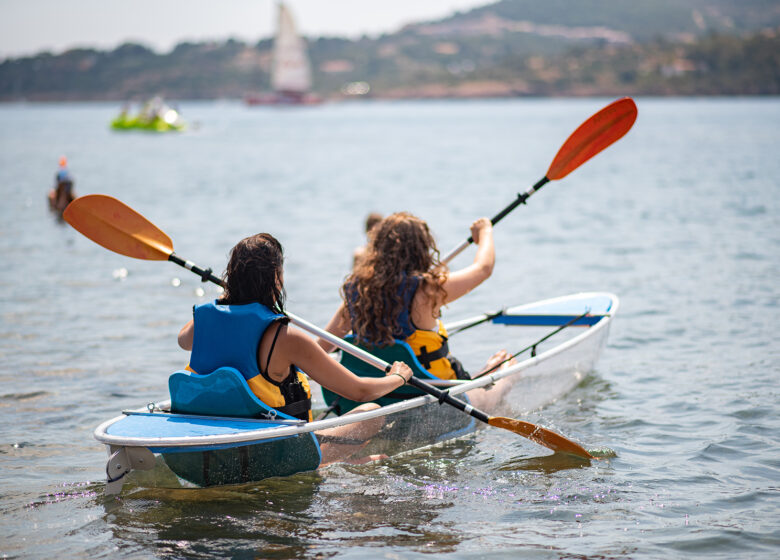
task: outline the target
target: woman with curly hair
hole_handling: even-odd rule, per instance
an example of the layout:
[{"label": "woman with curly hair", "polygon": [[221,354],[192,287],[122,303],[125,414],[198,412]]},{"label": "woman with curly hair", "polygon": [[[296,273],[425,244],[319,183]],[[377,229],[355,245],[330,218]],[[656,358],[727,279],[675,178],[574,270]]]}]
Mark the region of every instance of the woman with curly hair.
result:
[{"label": "woman with curly hair", "polygon": [[[473,264],[451,273],[442,262],[432,234],[424,221],[406,212],[399,212],[386,217],[374,229],[364,258],[347,278],[341,290],[343,302],[327,326],[328,331],[342,337],[352,331],[358,343],[379,347],[391,345],[397,339],[407,342],[423,366],[432,374],[443,379],[470,379],[469,375],[449,352],[446,331],[440,320],[441,307],[462,297],[491,276],[495,262],[491,222],[486,218],[480,218],[471,225],[471,234],[478,247]],[[505,366],[515,362],[504,349],[490,357],[485,369],[492,368],[503,361]],[[320,339],[320,345],[327,351],[334,349],[330,343]]]}]

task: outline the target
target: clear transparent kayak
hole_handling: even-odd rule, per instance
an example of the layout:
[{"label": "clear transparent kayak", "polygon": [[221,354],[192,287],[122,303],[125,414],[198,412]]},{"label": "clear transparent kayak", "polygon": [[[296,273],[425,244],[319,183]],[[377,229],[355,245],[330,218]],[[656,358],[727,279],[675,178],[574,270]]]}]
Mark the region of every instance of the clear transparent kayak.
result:
[{"label": "clear transparent kayak", "polygon": [[[107,465],[107,493],[119,493],[128,473],[135,469],[142,470],[152,469],[160,463],[154,455],[162,455],[162,462],[182,480],[196,487],[243,483],[313,470],[321,466],[320,444],[322,439],[315,432],[377,418],[383,418],[382,428],[366,442],[354,443],[361,456],[387,456],[468,434],[478,427],[473,418],[454,408],[442,405],[431,395],[419,395],[369,411],[306,422],[290,418],[242,418],[171,413],[169,400],[135,410],[128,410],[98,426],[94,433],[96,439],[107,446],[109,457]],[[479,331],[491,330],[486,336],[492,341],[500,340],[510,352],[522,344],[527,351],[517,358],[518,363],[472,380],[433,382],[455,397],[481,387],[489,391],[502,379],[510,380],[513,389],[487,413],[503,410],[528,410],[537,408],[572,390],[594,366],[607,340],[610,325],[620,303],[615,295],[603,291],[564,296],[508,308],[450,323],[446,327],[451,336],[468,328],[471,334],[460,334],[459,347],[467,347],[469,336],[476,342]],[[512,328],[495,332],[500,324]]]}]

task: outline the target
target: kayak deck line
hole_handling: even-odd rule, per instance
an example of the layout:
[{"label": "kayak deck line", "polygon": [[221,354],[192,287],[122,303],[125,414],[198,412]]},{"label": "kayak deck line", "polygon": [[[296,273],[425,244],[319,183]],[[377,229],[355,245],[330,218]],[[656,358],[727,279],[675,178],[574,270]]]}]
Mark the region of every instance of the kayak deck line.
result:
[{"label": "kayak deck line", "polygon": [[[94,430],[94,438],[106,445],[115,463],[121,458],[132,456],[115,453],[121,449],[145,449],[154,453],[189,453],[195,450],[208,454],[212,450],[231,448],[242,449],[331,428],[387,416],[393,419],[404,419],[414,410],[439,401],[434,396],[422,395],[373,410],[309,422],[279,419],[218,417],[170,413],[170,401],[161,401],[136,410],[126,410],[120,415],[103,422]],[[452,380],[443,384],[450,395],[458,395],[474,389],[487,387],[509,376],[535,385],[534,379],[558,379],[553,398],[573,388],[593,366],[606,340],[610,324],[619,304],[617,296],[603,292],[590,292],[547,300],[507,309],[515,314],[519,310],[535,316],[556,314],[560,316],[569,315],[573,318],[590,307],[599,317],[592,325],[576,325],[587,328],[570,338],[546,350],[508,367],[470,380]],[[472,432],[473,426],[448,432],[448,438]],[[574,354],[574,360],[566,359],[567,353],[581,345],[587,351]],[[111,490],[120,489],[122,477],[111,477]],[[552,368],[537,367],[546,362],[552,363]],[[449,424],[435,427],[441,430],[448,429]],[[591,343],[583,345],[589,338]]]},{"label": "kayak deck line", "polygon": [[306,420],[269,419],[271,418],[243,418],[220,416],[215,416],[197,415],[176,413],[164,410],[157,411],[159,412],[136,410],[123,410],[122,414],[126,416],[152,416],[168,418],[172,420],[197,420],[220,421],[230,421],[254,424],[285,425],[289,425],[298,426],[306,424]]},{"label": "kayak deck line", "polygon": [[[482,314],[477,316],[448,323],[444,325],[448,332],[457,331],[473,324],[489,321],[496,324],[500,324],[524,326],[560,326],[581,315],[584,310],[582,306],[574,306],[570,296],[561,296],[523,305],[505,308],[495,312]],[[589,298],[590,313],[572,326],[592,326],[605,317],[610,317],[616,309],[617,297],[613,294],[602,292],[583,292],[575,296],[582,298]]]}]

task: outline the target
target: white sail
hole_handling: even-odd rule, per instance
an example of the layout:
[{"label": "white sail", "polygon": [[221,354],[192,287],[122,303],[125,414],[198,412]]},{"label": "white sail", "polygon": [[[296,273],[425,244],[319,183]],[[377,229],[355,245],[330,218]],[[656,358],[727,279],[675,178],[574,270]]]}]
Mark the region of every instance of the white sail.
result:
[{"label": "white sail", "polygon": [[290,12],[284,4],[280,1],[277,32],[274,43],[273,60],[271,83],[273,90],[278,92],[301,93],[308,92],[311,88],[311,70],[304,40],[299,36]]}]

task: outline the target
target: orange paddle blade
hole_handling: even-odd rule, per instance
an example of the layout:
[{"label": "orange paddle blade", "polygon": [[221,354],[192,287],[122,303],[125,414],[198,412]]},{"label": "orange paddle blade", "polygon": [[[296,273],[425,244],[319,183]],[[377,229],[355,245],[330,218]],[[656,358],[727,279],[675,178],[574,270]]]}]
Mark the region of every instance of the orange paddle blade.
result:
[{"label": "orange paddle blade", "polygon": [[87,195],[78,198],[69,204],[63,215],[64,219],[79,232],[100,245],[119,254],[143,260],[167,260],[173,252],[172,242],[166,234],[133,209],[116,199],[105,195]]},{"label": "orange paddle blade", "polygon": [[594,458],[591,454],[580,445],[552,431],[531,423],[520,420],[503,417],[490,417],[488,423],[492,426],[499,427],[513,432],[523,436],[537,443],[554,451],[572,454],[584,458]]},{"label": "orange paddle blade", "polygon": [[585,162],[624,136],[632,127],[637,117],[637,108],[635,103],[631,98],[627,97],[613,102],[590,117],[574,131],[562,146],[556,155],[546,175],[547,179],[554,180],[561,179],[577,168]]}]

